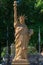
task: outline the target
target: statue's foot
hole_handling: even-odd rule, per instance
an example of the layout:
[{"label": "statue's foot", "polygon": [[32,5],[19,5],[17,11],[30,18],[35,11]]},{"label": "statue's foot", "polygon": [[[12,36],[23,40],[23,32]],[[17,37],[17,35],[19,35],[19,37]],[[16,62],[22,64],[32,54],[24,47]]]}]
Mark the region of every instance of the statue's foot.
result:
[{"label": "statue's foot", "polygon": [[22,59],[21,58],[21,56],[17,57],[15,56],[13,60],[14,61]]}]

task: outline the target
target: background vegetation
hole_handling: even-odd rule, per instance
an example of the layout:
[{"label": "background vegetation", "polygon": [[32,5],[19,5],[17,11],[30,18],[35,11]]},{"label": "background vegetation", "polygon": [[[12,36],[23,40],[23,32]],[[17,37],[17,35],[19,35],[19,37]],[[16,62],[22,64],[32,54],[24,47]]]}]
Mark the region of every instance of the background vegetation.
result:
[{"label": "background vegetation", "polygon": [[[37,50],[38,48],[38,35],[39,27],[40,25],[40,29],[41,33],[40,32],[41,36],[41,44],[40,44],[42,48],[43,44],[43,0],[17,0],[19,1],[18,6],[18,16],[22,15],[20,14],[25,14],[26,15],[28,19],[27,18],[26,23],[29,29],[32,28],[34,31],[34,33],[30,41],[29,45],[32,46],[36,47]],[[0,0],[0,54],[1,54],[3,47],[7,46],[7,39],[8,39],[9,47],[14,41],[14,31],[13,24],[14,20],[13,15],[14,15],[13,8],[13,4],[14,0]],[[8,32],[8,36],[7,38],[7,33]],[[8,27],[8,31],[7,31],[7,27]]]}]

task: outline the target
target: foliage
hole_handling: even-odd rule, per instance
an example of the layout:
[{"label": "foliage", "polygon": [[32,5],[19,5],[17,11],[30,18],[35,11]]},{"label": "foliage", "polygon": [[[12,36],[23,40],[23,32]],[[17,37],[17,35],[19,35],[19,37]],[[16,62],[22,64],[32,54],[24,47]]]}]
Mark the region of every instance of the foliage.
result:
[{"label": "foliage", "polygon": [[[41,33],[41,46],[43,43],[43,0],[19,0],[20,2],[18,4],[18,16],[22,15],[20,14],[25,14],[26,15],[28,19],[27,18],[26,23],[29,29],[32,28],[34,31],[34,33],[30,41],[29,45],[31,45],[32,42],[32,46],[35,46],[35,48],[38,43],[38,35],[39,25],[41,30],[41,31],[40,35]],[[13,15],[14,15],[13,10],[13,4],[14,0],[0,0],[0,42],[2,46],[2,47],[7,45],[7,42],[6,42],[8,38],[8,40],[9,46],[13,41],[14,43],[14,31],[13,24],[14,20]],[[7,25],[8,27],[8,33],[9,37],[7,38]]]},{"label": "foliage", "polygon": [[31,46],[29,46],[28,49],[28,53],[31,54],[37,54],[38,53],[35,47]]},{"label": "foliage", "polygon": [[7,47],[3,48],[3,50],[1,54],[2,59],[4,56],[5,58],[6,50],[8,48],[5,48]]}]

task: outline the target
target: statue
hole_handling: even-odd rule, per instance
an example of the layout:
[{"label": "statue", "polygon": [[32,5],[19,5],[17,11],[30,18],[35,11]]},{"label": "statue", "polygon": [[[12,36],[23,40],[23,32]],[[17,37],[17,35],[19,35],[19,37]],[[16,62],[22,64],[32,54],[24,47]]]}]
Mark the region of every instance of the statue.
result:
[{"label": "statue", "polygon": [[[19,17],[19,21],[18,22],[17,13],[17,1],[14,1],[14,22],[15,34],[15,56],[13,60],[14,62],[16,60],[27,59],[27,51],[28,43],[30,38],[33,33],[33,31],[31,30],[28,31],[28,29],[25,23],[25,17],[26,16],[22,15]],[[31,32],[31,33],[30,34],[30,32]]]}]

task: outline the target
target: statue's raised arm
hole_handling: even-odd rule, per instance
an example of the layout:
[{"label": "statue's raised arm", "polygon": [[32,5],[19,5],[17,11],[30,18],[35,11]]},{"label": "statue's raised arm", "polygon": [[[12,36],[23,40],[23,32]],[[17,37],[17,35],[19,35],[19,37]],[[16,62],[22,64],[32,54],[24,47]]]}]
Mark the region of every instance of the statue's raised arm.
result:
[{"label": "statue's raised arm", "polygon": [[14,1],[14,27],[15,27],[18,21],[17,16],[17,1]]}]

